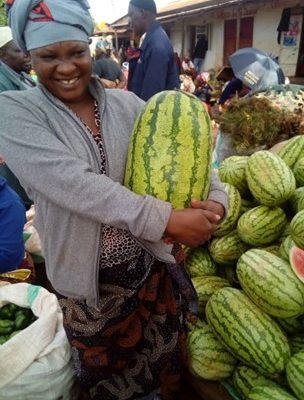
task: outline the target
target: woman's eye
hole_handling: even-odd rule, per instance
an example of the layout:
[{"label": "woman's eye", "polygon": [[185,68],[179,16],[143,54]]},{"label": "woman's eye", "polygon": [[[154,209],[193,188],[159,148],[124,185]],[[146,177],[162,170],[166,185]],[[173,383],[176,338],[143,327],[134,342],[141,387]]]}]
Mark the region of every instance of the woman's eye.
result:
[{"label": "woman's eye", "polygon": [[76,52],[75,51],[75,55],[80,57],[83,56],[84,56],[85,52],[84,50],[80,50]]}]

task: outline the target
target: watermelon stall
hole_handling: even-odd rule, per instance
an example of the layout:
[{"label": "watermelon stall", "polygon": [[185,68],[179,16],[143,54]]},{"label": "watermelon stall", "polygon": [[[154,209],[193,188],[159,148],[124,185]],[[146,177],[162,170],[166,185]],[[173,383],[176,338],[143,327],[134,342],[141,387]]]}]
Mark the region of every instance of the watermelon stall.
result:
[{"label": "watermelon stall", "polygon": [[[229,197],[229,213],[209,244],[203,248],[186,250],[186,266],[197,292],[199,300],[199,320],[191,326],[188,341],[190,360],[190,380],[203,399],[217,399],[216,391],[224,385],[226,389],[222,398],[258,400],[304,400],[304,203],[303,170],[304,150],[304,136],[297,136],[280,147],[278,154],[264,150],[255,152],[252,156],[233,156],[222,161],[218,172]],[[215,382],[214,393],[208,394],[207,388],[211,381]]]},{"label": "watermelon stall", "polygon": [[[246,154],[233,155],[221,163],[218,172],[229,198],[229,211],[208,245],[195,249],[185,248],[187,270],[191,278],[199,299],[199,314],[188,322],[189,371],[186,376],[188,382],[203,400],[239,400],[243,399],[262,400],[304,400],[304,242],[304,136],[298,135],[268,151],[261,146]],[[177,208],[188,206],[192,197],[206,199],[210,183],[212,144],[211,126],[209,116],[194,97],[183,93],[170,91],[156,94],[145,106],[135,125],[129,151],[124,185],[141,194],[149,194],[172,203]],[[274,140],[274,134],[269,139],[269,146]],[[273,122],[270,117],[268,128]]]}]

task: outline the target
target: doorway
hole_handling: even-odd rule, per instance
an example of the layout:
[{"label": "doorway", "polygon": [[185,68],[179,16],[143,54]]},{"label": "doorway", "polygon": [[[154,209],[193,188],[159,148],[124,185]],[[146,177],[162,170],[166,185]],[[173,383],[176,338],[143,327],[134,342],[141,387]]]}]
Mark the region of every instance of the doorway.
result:
[{"label": "doorway", "polygon": [[245,17],[243,18],[226,20],[224,26],[224,50],[223,59],[224,65],[229,65],[229,56],[234,53],[237,49],[247,47],[252,47],[253,39],[254,17]]}]

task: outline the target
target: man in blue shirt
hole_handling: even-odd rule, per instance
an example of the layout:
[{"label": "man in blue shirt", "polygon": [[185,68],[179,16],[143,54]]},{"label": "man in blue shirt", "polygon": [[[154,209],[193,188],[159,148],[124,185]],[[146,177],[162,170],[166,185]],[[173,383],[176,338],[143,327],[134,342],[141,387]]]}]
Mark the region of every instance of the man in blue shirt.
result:
[{"label": "man in blue shirt", "polygon": [[140,52],[139,58],[130,60],[129,67],[128,89],[144,100],[146,101],[155,94],[164,90],[170,90],[179,88],[180,84],[172,46],[167,34],[156,20],[156,6],[154,0],[131,0],[129,4],[129,8],[128,12],[130,25],[136,35],[141,37],[139,48]]},{"label": "man in blue shirt", "polygon": [[0,176],[0,273],[2,273],[16,269],[21,264],[24,257],[23,228],[26,221],[25,208],[20,198],[7,184],[6,179]]}]

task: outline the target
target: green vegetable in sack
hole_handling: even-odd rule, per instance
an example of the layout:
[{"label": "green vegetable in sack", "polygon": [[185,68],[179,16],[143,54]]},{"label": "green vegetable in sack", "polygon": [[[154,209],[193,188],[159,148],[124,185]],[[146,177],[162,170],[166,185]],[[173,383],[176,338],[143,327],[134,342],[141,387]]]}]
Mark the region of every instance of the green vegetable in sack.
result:
[{"label": "green vegetable in sack", "polygon": [[29,325],[31,321],[32,313],[30,309],[23,309],[18,311],[17,311],[15,315],[15,322],[14,327],[15,325],[15,330],[20,330],[24,329]]},{"label": "green vegetable in sack", "polygon": [[0,321],[0,335],[7,335],[13,332],[15,328],[15,323],[13,321],[9,320],[3,320],[5,319],[1,320]]},{"label": "green vegetable in sack", "polygon": [[12,303],[9,303],[4,306],[0,308],[0,318],[3,319],[7,319],[14,320],[15,318],[15,314],[19,309],[20,311],[20,307]]}]

